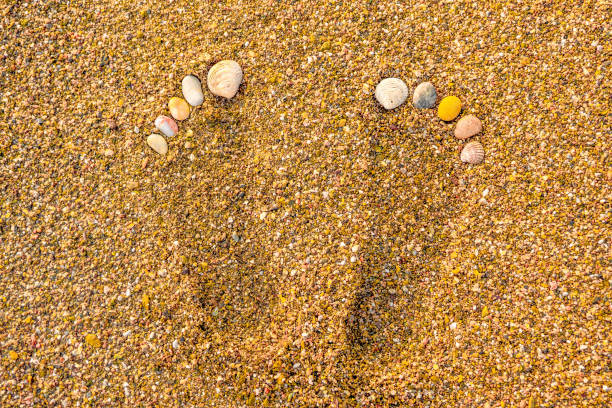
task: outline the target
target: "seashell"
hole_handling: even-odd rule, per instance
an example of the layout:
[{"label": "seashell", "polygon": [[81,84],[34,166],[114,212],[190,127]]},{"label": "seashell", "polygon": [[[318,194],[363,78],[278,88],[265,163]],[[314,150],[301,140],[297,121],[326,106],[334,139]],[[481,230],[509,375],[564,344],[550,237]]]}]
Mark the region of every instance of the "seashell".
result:
[{"label": "seashell", "polygon": [[156,152],[162,155],[166,154],[168,150],[168,146],[166,141],[163,136],[154,133],[147,137],[147,144]]},{"label": "seashell", "polygon": [[435,104],[437,98],[437,94],[434,86],[429,82],[423,82],[416,87],[413,96],[413,104],[416,108],[423,109],[427,109],[432,108]]},{"label": "seashell", "polygon": [[178,131],[178,127],[175,121],[171,118],[164,115],[159,115],[156,119],[154,123],[156,128],[160,131],[167,137],[171,137],[175,135]]},{"label": "seashell", "polygon": [[481,143],[477,141],[473,141],[466,144],[462,150],[460,156],[461,161],[465,163],[478,164],[482,162],[484,158],[484,151],[483,147]]},{"label": "seashell", "polygon": [[223,60],[214,65],[208,72],[207,83],[209,90],[215,95],[230,99],[235,96],[242,81],[243,75],[242,69],[237,62],[230,60]]},{"label": "seashell", "polygon": [[461,110],[461,101],[455,96],[447,96],[441,101],[438,107],[438,115],[442,120],[447,121],[451,121],[456,118],[459,114]]},{"label": "seashell", "polygon": [[202,104],[204,100],[204,96],[203,94],[200,80],[196,77],[192,75],[188,75],[183,78],[182,83],[182,91],[185,99],[190,105],[194,106],[198,106]]},{"label": "seashell", "polygon": [[461,139],[466,139],[475,135],[479,133],[482,129],[482,124],[480,120],[476,116],[472,115],[468,115],[463,117],[457,122],[456,127],[454,133],[456,138]]},{"label": "seashell", "polygon": [[400,106],[407,99],[408,93],[408,87],[400,78],[385,78],[377,86],[375,92],[375,96],[378,101],[385,109],[390,110]]},{"label": "seashell", "polygon": [[190,109],[188,103],[184,99],[177,97],[173,97],[169,100],[168,107],[173,118],[177,120],[184,120],[189,117]]}]

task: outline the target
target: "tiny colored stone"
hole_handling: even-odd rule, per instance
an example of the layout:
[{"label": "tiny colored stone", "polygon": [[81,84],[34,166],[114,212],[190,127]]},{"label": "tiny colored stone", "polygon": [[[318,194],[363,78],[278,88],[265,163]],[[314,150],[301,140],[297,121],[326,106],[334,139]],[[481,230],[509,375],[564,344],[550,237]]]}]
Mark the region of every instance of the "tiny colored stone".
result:
[{"label": "tiny colored stone", "polygon": [[8,354],[9,354],[9,358],[12,362],[13,361],[17,360],[19,356],[16,352],[11,350]]},{"label": "tiny colored stone", "polygon": [[99,348],[101,345],[101,343],[97,336],[94,334],[90,333],[85,336],[85,342],[89,345],[95,348]]},{"label": "tiny colored stone", "polygon": [[455,96],[447,96],[441,101],[438,107],[438,115],[442,120],[447,121],[451,121],[455,119],[459,114],[461,110],[461,101]]},{"label": "tiny colored stone", "polygon": [[425,82],[418,85],[415,89],[413,96],[413,103],[414,107],[421,109],[427,109],[432,108],[435,104],[437,98],[437,94],[434,86],[429,82]]},{"label": "tiny colored stone", "polygon": [[456,138],[461,139],[466,139],[475,135],[479,133],[482,129],[482,124],[480,120],[476,116],[472,115],[468,115],[463,117],[457,122],[456,127],[454,133]]},{"label": "tiny colored stone", "polygon": [[148,295],[146,293],[142,295],[142,305],[144,309],[149,310],[150,303],[150,299]]},{"label": "tiny colored stone", "polygon": [[173,118],[177,120],[186,120],[189,116],[190,110],[189,105],[184,99],[177,97],[172,97],[168,103],[168,107]]}]

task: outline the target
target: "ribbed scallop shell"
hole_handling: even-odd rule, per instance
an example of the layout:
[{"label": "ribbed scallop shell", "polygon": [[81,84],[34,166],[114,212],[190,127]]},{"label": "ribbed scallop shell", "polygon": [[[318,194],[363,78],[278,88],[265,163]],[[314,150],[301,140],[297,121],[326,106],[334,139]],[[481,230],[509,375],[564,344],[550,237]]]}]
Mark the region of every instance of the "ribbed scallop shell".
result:
[{"label": "ribbed scallop shell", "polygon": [[242,81],[243,75],[242,69],[237,62],[230,60],[223,60],[214,65],[208,72],[207,83],[209,90],[215,95],[230,99],[236,94]]},{"label": "ribbed scallop shell", "polygon": [[407,100],[408,92],[408,87],[400,78],[385,78],[377,86],[375,92],[375,96],[378,101],[385,109],[390,110],[399,106]]},{"label": "ribbed scallop shell", "polygon": [[484,151],[483,147],[481,143],[476,141],[473,141],[466,144],[462,150],[460,156],[461,161],[465,163],[476,164],[481,163],[484,159]]}]

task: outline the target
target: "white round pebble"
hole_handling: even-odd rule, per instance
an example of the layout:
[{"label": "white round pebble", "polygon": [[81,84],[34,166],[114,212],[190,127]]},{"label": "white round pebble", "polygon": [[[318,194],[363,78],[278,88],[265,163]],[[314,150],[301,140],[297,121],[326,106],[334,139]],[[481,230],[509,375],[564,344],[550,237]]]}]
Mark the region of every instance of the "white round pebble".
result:
[{"label": "white round pebble", "polygon": [[202,89],[200,80],[196,77],[192,75],[188,75],[182,79],[182,91],[185,99],[190,105],[194,106],[198,106],[202,104],[204,100],[204,97]]}]

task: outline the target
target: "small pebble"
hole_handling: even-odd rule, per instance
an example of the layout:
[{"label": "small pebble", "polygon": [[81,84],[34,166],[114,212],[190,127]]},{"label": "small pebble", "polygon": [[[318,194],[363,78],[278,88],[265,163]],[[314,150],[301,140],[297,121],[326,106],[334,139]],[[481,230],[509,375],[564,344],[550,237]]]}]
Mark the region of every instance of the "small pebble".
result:
[{"label": "small pebble", "polygon": [[482,129],[482,124],[480,120],[476,116],[472,115],[468,115],[463,117],[457,122],[456,127],[454,133],[456,138],[461,139],[466,139],[475,135],[479,133]]},{"label": "small pebble", "polygon": [[189,105],[184,99],[177,97],[172,97],[168,103],[168,107],[173,118],[177,120],[184,120],[189,117],[190,111]]},{"label": "small pebble", "polygon": [[163,136],[154,133],[147,137],[147,144],[156,152],[162,155],[165,155],[168,151],[168,146],[166,141]]},{"label": "small pebble", "polygon": [[194,106],[198,106],[202,104],[204,100],[204,96],[203,94],[200,80],[196,77],[192,75],[188,75],[183,78],[182,83],[182,91],[185,99],[190,105]]},{"label": "small pebble", "polygon": [[156,118],[154,125],[160,131],[167,137],[171,137],[175,135],[178,131],[178,127],[175,121],[171,118],[164,115],[161,115]]},{"label": "small pebble", "polygon": [[442,120],[447,121],[451,121],[455,119],[459,114],[461,110],[461,101],[455,96],[450,96],[443,98],[438,107],[438,115]]},{"label": "small pebble", "polygon": [[421,109],[429,109],[434,107],[437,98],[437,94],[434,86],[429,82],[423,82],[417,86],[414,92],[413,97],[413,103],[414,107]]}]

